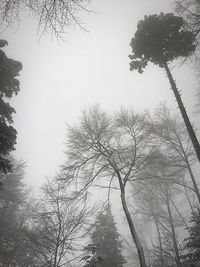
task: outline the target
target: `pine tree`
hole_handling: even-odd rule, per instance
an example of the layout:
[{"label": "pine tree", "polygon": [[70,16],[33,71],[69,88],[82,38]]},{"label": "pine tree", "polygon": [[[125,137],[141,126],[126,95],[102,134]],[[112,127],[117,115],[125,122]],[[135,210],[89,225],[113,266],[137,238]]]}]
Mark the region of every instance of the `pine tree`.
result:
[{"label": "pine tree", "polygon": [[97,217],[93,232],[91,235],[91,244],[85,247],[85,251],[90,252],[91,256],[86,256],[87,262],[85,266],[89,266],[114,267],[123,266],[123,263],[125,263],[124,257],[122,255],[122,247],[120,239],[119,241],[119,236],[114,218],[112,214],[110,205],[109,204],[105,212],[100,212]]},{"label": "pine tree", "polygon": [[137,30],[134,37],[131,41],[132,53],[129,57],[131,58],[130,70],[136,70],[140,73],[142,73],[144,69],[148,64],[150,62],[160,67],[165,69],[168,78],[173,92],[189,135],[198,159],[200,163],[200,145],[183,103],[180,92],[179,92],[172,74],[168,65],[172,61],[182,57],[188,58],[187,57],[193,54],[196,48],[196,39],[194,33],[186,30],[184,26],[185,24],[184,19],[171,13],[165,14],[160,12],[160,15],[153,15],[145,16],[144,20],[138,21]]},{"label": "pine tree", "polygon": [[185,240],[186,242],[186,248],[187,252],[183,257],[184,261],[186,264],[186,266],[192,266],[190,267],[200,266],[200,208],[196,208],[198,209],[194,212],[193,213],[191,219],[192,226],[188,229],[190,233],[190,236]]}]

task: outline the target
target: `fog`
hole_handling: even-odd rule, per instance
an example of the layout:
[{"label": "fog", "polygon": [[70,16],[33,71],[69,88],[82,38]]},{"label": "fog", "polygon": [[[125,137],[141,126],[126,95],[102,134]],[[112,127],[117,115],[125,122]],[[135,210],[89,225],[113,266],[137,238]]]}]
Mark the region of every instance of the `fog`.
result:
[{"label": "fog", "polygon": [[[61,173],[63,166],[70,169],[67,162],[70,151],[70,142],[76,145],[79,141],[69,141],[69,135],[68,128],[79,129],[81,134],[83,121],[82,112],[93,107],[99,107],[100,111],[99,117],[103,116],[101,112],[105,111],[108,116],[113,116],[108,122],[116,132],[115,115],[125,108],[130,112],[141,114],[148,113],[148,124],[154,120],[159,130],[163,127],[162,120],[164,116],[161,109],[154,118],[155,109],[162,104],[166,105],[171,117],[181,115],[167,76],[164,69],[150,63],[141,75],[136,71],[130,71],[130,60],[128,56],[132,53],[130,43],[137,29],[137,22],[143,19],[145,15],[174,12],[174,1],[147,0],[120,0],[100,1],[94,0],[89,3],[89,12],[81,12],[80,17],[82,29],[78,25],[66,28],[60,39],[53,34],[38,31],[38,21],[24,10],[21,11],[21,20],[19,24],[15,24],[2,30],[0,38],[8,41],[8,45],[3,49],[7,56],[21,62],[23,66],[19,76],[20,84],[20,92],[9,101],[16,111],[13,117],[13,126],[17,131],[17,142],[12,156],[17,160],[23,160],[25,165],[23,182],[33,190],[35,197],[48,178],[51,179]],[[96,183],[108,188],[89,187],[89,204],[106,202],[111,203],[111,208],[104,203],[107,208],[107,214],[116,221],[123,243],[124,258],[128,257],[124,266],[160,266],[154,261],[155,265],[151,265],[149,257],[146,265],[139,265],[134,246],[122,207],[120,197],[120,186],[117,182],[113,182],[113,189],[108,193],[110,179],[107,173],[100,173],[100,177],[106,178],[106,184],[101,181]],[[170,63],[170,68],[189,116],[196,129],[197,137],[199,137],[199,116],[197,109],[198,100],[196,95],[199,85],[194,69],[188,61],[179,60]],[[161,240],[165,234],[161,223],[171,226],[168,220],[156,224],[144,216],[145,212],[140,210],[140,198],[137,193],[150,185],[130,185],[127,189],[127,201],[130,205],[131,215],[147,253],[158,245],[154,234],[160,226]],[[188,224],[191,211],[188,206],[198,204],[192,182],[188,181],[187,166],[180,170],[178,179],[186,179],[187,186],[194,191],[183,196],[183,190],[167,184],[160,186],[160,202],[164,207],[162,212],[167,212],[168,202],[164,202],[166,191],[173,195],[177,206],[173,206],[174,220],[179,216],[178,221],[183,217]],[[131,138],[121,130],[119,141],[114,133],[110,138],[111,142],[107,149],[113,149],[113,154],[118,148],[122,156],[122,166],[120,170],[125,176],[121,178],[123,183],[130,172],[126,172],[133,155],[126,161],[123,157],[128,157],[124,152],[127,148],[124,143],[130,142]],[[171,150],[163,140],[149,134],[149,144],[155,138],[155,144],[171,156]],[[177,233],[181,233],[177,242],[182,242],[187,235],[184,231],[185,227],[183,219],[181,226],[174,222]],[[174,247],[175,252],[170,252],[174,258],[172,266],[184,266],[177,262],[177,251],[182,249]],[[198,174],[199,167],[197,161],[192,158],[191,162],[195,161],[193,169],[194,176]],[[87,217],[97,218],[89,213],[79,222],[86,225]],[[47,203],[49,191],[43,189],[44,203]],[[78,195],[77,200],[77,214],[73,217],[77,219],[79,210],[82,206],[78,204],[80,200]],[[191,200],[183,207],[182,202],[185,197]],[[82,172],[86,173],[92,166],[86,165]],[[88,114],[88,118],[95,130],[95,123]],[[81,182],[70,191],[81,189]],[[172,161],[166,170],[172,172]],[[105,163],[99,162],[97,168],[104,167]],[[78,156],[81,146],[74,149]],[[41,215],[48,211],[42,206]],[[77,238],[78,245],[85,243]],[[168,242],[174,245],[173,241],[165,237]],[[190,151],[194,157],[193,149],[188,145]],[[70,213],[76,208],[69,206]],[[183,130],[184,140],[188,139]],[[145,199],[146,190],[141,197]],[[151,191],[153,197],[158,193]],[[178,214],[179,207],[183,215]],[[153,186],[158,189],[158,182]],[[65,178],[71,175],[65,173]],[[69,208],[65,206],[64,213]],[[57,267],[62,265],[47,265]],[[178,124],[179,129],[184,126]],[[87,155],[86,144],[84,150]],[[81,233],[86,230],[81,228]],[[62,221],[65,224],[70,222]]]}]

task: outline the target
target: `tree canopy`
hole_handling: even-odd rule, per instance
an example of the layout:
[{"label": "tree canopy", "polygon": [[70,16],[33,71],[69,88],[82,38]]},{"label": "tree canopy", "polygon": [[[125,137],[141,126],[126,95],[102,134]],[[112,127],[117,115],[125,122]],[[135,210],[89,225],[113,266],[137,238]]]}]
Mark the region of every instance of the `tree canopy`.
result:
[{"label": "tree canopy", "polygon": [[147,65],[149,61],[163,68],[163,59],[165,62],[169,62],[179,57],[186,57],[195,51],[195,36],[192,32],[185,30],[184,25],[184,19],[171,13],[166,14],[160,13],[159,15],[155,14],[153,15],[145,16],[143,20],[139,21],[137,26],[137,30],[134,37],[131,41],[132,55],[129,56],[131,60],[130,67],[131,70],[138,70],[141,74]]},{"label": "tree canopy", "polygon": [[130,70],[138,70],[139,73],[142,73],[144,68],[147,66],[148,62],[151,62],[165,69],[168,78],[183,118],[192,142],[199,161],[200,161],[200,145],[197,138],[194,130],[182,101],[181,96],[177,88],[174,80],[168,65],[169,62],[180,57],[186,57],[196,50],[196,43],[195,34],[191,32],[184,28],[184,19],[171,13],[165,14],[160,12],[160,15],[155,15],[145,16],[143,20],[139,21],[137,26],[137,30],[134,37],[131,41],[132,52],[133,54],[129,56],[131,60],[130,65]]}]

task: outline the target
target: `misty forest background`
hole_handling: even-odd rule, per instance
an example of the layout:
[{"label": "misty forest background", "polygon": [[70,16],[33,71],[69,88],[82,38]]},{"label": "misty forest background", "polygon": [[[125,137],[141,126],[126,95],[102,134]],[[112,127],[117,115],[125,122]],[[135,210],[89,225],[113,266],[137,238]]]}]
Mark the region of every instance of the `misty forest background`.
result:
[{"label": "misty forest background", "polygon": [[[102,16],[90,9],[92,3],[85,0],[2,0],[0,7],[1,30],[0,49],[0,267],[65,267],[70,266],[93,267],[98,266],[107,267],[128,266],[155,267],[191,267],[200,266],[200,194],[199,187],[200,159],[199,128],[198,119],[200,107],[199,75],[200,57],[200,0],[177,0],[172,3],[170,12],[154,14],[150,10],[139,19],[127,46],[130,50],[127,56],[129,63],[124,71],[139,75],[134,84],[136,94],[140,94],[140,81],[146,80],[146,85],[150,91],[151,76],[148,72],[150,68],[156,73],[158,82],[162,74],[166,83],[158,89],[162,92],[166,85],[172,97],[174,108],[167,104],[154,101],[153,109],[144,106],[139,110],[134,108],[134,99],[130,100],[132,105],[123,105],[120,101],[116,108],[106,110],[100,103],[88,106],[87,101],[83,104],[84,108],[75,111],[76,118],[65,121],[64,138],[62,145],[63,160],[59,162],[60,167],[50,175],[45,175],[39,185],[34,188],[27,181],[27,170],[30,163],[17,154],[20,145],[23,141],[23,128],[16,127],[18,108],[23,111],[24,102],[17,103],[17,99],[23,92],[21,85],[21,75],[28,73],[29,69],[23,67],[23,63],[12,57],[8,48],[10,44],[4,37],[9,30],[8,36],[14,36],[20,28],[28,13],[37,24],[35,32],[39,50],[45,36],[51,36],[52,42],[57,42],[57,52],[65,43],[65,36],[70,45],[70,35],[66,34],[70,27],[74,32],[77,27],[86,38],[89,31],[83,22],[86,13],[92,16]],[[193,94],[194,103],[190,103],[196,115],[194,117],[176,78],[176,69],[185,69],[192,73],[195,84],[191,81],[186,93]],[[79,80],[79,71],[85,73],[83,69],[79,70],[79,62],[75,62],[78,74],[71,79]],[[49,113],[53,124],[62,117],[55,117]],[[148,102],[151,94],[149,92],[141,96]],[[38,112],[37,102],[33,96],[34,112]],[[41,100],[48,103],[48,88],[39,88],[47,93],[47,98]],[[108,93],[108,104],[112,106],[112,96]],[[59,104],[54,103],[53,110],[59,110]],[[40,151],[37,151],[38,160],[42,162]],[[58,65],[58,71],[62,74],[62,65]],[[82,92],[80,102],[88,92]],[[113,62],[114,69],[120,62]],[[88,73],[88,80],[94,74]],[[34,136],[34,132],[28,131],[28,134]],[[73,102],[70,107],[73,114]],[[184,81],[184,71],[181,77]],[[19,142],[18,135],[22,136]]]}]

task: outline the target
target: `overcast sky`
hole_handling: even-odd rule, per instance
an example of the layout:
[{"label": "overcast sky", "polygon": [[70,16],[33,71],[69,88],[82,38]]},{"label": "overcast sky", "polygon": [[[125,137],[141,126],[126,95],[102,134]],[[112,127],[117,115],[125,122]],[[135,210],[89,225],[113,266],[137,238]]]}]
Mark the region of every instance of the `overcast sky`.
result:
[{"label": "overcast sky", "polygon": [[[53,176],[64,161],[64,145],[66,133],[66,123],[72,124],[76,122],[83,108],[99,103],[104,109],[110,112],[117,110],[122,106],[130,107],[138,111],[147,109],[151,110],[161,102],[166,102],[172,109],[177,110],[175,101],[166,76],[162,70],[151,65],[145,70],[144,75],[129,71],[129,60],[128,56],[131,52],[130,42],[136,30],[137,22],[147,14],[173,11],[172,0],[92,0],[90,8],[96,12],[84,14],[81,18],[88,33],[77,28],[68,30],[64,36],[65,42],[54,39],[47,35],[42,37],[39,42],[37,38],[36,23],[33,19],[25,17],[17,31],[7,30],[3,32],[1,37],[8,41],[9,45],[6,49],[7,55],[22,62],[23,68],[20,75],[21,89],[19,94],[12,102],[17,112],[14,118],[16,128],[18,132],[18,142],[16,146],[15,157],[27,161],[26,178],[27,183],[34,186],[40,186],[47,175]],[[184,100],[191,118],[197,120],[198,118],[194,116],[195,96],[196,83],[191,69],[186,66],[177,65],[173,70],[178,86],[182,91]]]}]

